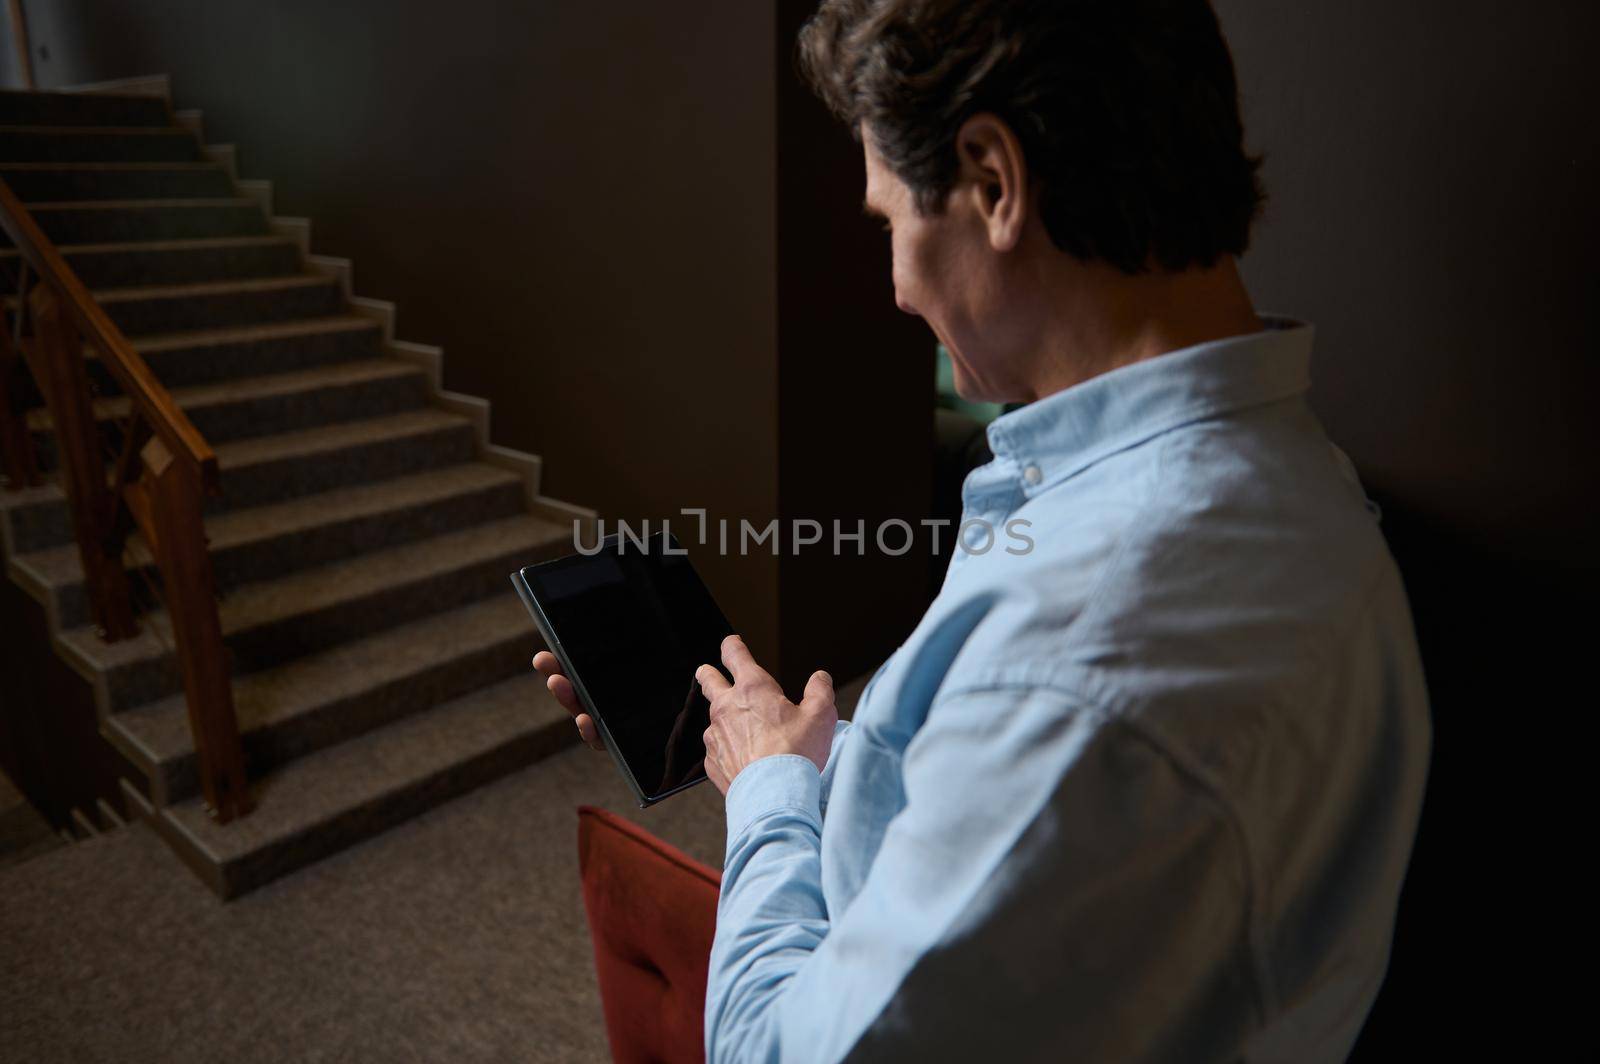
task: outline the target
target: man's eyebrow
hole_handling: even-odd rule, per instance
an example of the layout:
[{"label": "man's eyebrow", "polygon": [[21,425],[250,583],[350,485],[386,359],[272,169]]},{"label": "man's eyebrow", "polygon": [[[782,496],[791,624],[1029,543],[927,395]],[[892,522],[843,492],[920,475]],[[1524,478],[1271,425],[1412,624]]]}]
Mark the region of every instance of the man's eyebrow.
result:
[{"label": "man's eyebrow", "polygon": [[886,215],[869,201],[865,199],[862,204],[862,208],[863,214],[870,218],[884,219]]}]

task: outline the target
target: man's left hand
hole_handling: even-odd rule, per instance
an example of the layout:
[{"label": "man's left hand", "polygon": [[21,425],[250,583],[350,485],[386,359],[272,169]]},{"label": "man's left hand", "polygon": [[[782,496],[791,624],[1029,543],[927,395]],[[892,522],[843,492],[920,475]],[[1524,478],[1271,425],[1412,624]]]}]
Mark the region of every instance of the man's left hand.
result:
[{"label": "man's left hand", "polygon": [[724,796],[740,771],[754,760],[778,754],[800,754],[810,759],[821,771],[826,765],[838,717],[831,677],[821,670],[811,675],[799,704],[790,702],[774,679],[758,666],[740,637],[731,634],[722,643],[721,658],[733,679],[732,685],[714,665],[701,665],[694,675],[710,704],[710,726],[704,733],[707,775]]}]

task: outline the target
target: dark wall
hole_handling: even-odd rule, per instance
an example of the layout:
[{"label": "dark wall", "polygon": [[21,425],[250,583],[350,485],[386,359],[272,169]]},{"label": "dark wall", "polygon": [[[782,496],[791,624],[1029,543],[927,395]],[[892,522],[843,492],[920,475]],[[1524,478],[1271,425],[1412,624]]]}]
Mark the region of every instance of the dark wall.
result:
[{"label": "dark wall", "polygon": [[25,88],[25,81],[17,52],[16,40],[8,12],[0,12],[0,88],[15,89]]},{"label": "dark wall", "polygon": [[[314,252],[353,257],[357,294],[397,301],[399,338],[444,346],[446,387],[493,399],[495,441],[544,456],[544,492],[625,519],[673,517],[685,505],[766,521],[776,515],[775,247],[772,11],[746,0],[704,0],[695,4],[370,0],[220,4],[205,0],[37,0],[26,6],[41,87],[162,73],[171,75],[176,106],[203,109],[208,142],[237,142],[242,177],[273,179],[277,213],[312,218]],[[776,643],[776,560],[725,558],[690,545],[691,553],[733,620],[759,649]]]},{"label": "dark wall", "polygon": [[1561,737],[1595,701],[1575,675],[1600,585],[1595,560],[1600,367],[1593,318],[1596,164],[1594,48],[1599,4],[1315,0],[1287,5],[1216,0],[1238,67],[1249,140],[1266,155],[1265,180],[1271,200],[1244,269],[1258,306],[1316,322],[1313,404],[1385,509],[1384,525],[1410,591],[1434,708],[1435,748],[1426,808],[1402,910],[1390,979],[1361,1046],[1361,1059],[1452,1059],[1446,1049],[1472,1049],[1474,1060],[1514,1033],[1523,1060],[1559,1026],[1546,1023],[1555,994],[1541,952],[1563,937],[1553,864],[1567,848],[1555,828],[1563,814]]},{"label": "dark wall", "polygon": [[[863,217],[864,162],[860,146],[801,80],[795,65],[795,35],[816,7],[816,0],[780,0],[777,45],[780,511],[787,528],[797,519],[820,522],[825,542],[785,555],[780,564],[784,686],[796,691],[817,668],[828,669],[838,683],[875,669],[910,633],[928,603],[929,538],[919,522],[930,512],[933,442],[934,340],[925,323],[900,311],[894,299],[889,241],[880,224]],[[897,557],[878,548],[877,530],[891,518],[903,521],[919,534],[915,547]],[[903,549],[904,529],[884,532],[889,551]],[[860,531],[863,542],[846,539]]]},{"label": "dark wall", "polygon": [[91,685],[65,663],[53,650],[44,608],[10,579],[0,575],[0,686],[0,769],[55,828],[71,828],[74,808],[98,823],[97,802],[103,800],[126,818],[129,812],[119,782],[124,779],[143,790],[145,776],[101,736]]}]

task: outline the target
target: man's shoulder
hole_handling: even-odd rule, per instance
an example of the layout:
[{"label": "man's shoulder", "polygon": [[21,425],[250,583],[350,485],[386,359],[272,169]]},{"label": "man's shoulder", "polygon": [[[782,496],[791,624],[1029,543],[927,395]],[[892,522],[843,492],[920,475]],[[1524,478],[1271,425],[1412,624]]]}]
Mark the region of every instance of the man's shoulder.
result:
[{"label": "man's shoulder", "polygon": [[1356,624],[1378,581],[1394,574],[1393,562],[1358,486],[1345,479],[1331,444],[1304,423],[1271,412],[1249,423],[1233,418],[1183,428],[1087,472],[1083,484],[1065,483],[1018,509],[1031,542],[1026,553],[962,559],[941,596],[946,611],[977,610],[951,671],[952,683],[980,676],[1066,677],[1073,686],[1128,706],[1141,694],[1217,683],[1305,683],[1315,661]]}]

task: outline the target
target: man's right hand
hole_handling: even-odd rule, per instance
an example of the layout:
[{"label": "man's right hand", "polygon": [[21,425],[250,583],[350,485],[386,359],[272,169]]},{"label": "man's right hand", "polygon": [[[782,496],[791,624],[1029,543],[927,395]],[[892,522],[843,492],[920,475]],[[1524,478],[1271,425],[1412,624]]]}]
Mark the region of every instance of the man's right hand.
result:
[{"label": "man's right hand", "polygon": [[592,718],[582,710],[570,680],[562,674],[558,659],[548,651],[539,651],[532,660],[532,665],[545,679],[547,688],[562,706],[573,716],[580,735],[585,744],[597,751],[604,751],[605,747]]}]

